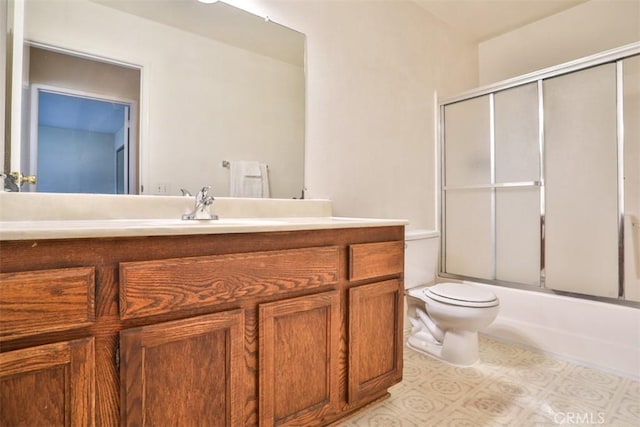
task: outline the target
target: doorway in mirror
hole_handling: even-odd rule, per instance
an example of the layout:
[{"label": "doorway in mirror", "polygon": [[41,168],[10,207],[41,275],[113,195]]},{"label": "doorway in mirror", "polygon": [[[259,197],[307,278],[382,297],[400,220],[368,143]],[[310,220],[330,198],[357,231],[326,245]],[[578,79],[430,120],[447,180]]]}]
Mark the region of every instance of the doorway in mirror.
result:
[{"label": "doorway in mirror", "polygon": [[36,176],[38,182],[34,185],[22,185],[21,191],[71,193],[134,194],[138,192],[138,161],[139,157],[138,120],[138,108],[140,97],[141,69],[49,46],[27,43],[25,47],[26,62],[25,87],[29,94],[23,97],[23,109],[29,112],[23,115],[24,130],[22,141],[21,169],[24,174]]},{"label": "doorway in mirror", "polygon": [[38,177],[37,184],[30,189],[40,192],[123,194],[129,194],[129,169],[128,165],[130,151],[129,130],[131,104],[98,98],[87,94],[69,93],[63,90],[39,85],[32,85],[32,124],[30,142],[30,171]]}]

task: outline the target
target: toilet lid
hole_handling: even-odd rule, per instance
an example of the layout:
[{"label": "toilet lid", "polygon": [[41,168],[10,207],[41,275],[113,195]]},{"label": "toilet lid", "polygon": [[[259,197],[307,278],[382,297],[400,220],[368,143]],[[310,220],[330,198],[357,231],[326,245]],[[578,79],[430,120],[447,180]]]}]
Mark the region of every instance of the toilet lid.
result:
[{"label": "toilet lid", "polygon": [[423,290],[425,296],[434,300],[448,304],[472,307],[488,307],[495,306],[499,304],[497,297],[492,292],[477,286],[461,283],[449,283],[447,282],[434,285]]}]

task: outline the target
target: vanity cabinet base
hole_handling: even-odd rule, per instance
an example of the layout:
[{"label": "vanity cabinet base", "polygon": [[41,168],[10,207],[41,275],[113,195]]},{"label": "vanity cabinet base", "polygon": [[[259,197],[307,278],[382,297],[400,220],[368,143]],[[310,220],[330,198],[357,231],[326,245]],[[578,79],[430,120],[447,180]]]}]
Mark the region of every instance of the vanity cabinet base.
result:
[{"label": "vanity cabinet base", "polygon": [[[25,276],[51,297],[25,302],[22,308],[0,298],[0,313],[29,313],[28,302],[43,308],[49,323],[41,328],[0,323],[0,425],[40,424],[55,425],[185,425],[244,426],[329,425],[388,394],[386,388],[402,380],[402,351],[403,225],[344,229],[179,236],[75,239],[0,242],[0,294]],[[76,304],[68,310],[53,311],[47,302]],[[46,413],[28,408],[46,401],[51,405]],[[31,313],[29,325],[38,325],[38,313]],[[60,286],[61,277],[72,285]],[[31,387],[36,382],[47,386]]]}]

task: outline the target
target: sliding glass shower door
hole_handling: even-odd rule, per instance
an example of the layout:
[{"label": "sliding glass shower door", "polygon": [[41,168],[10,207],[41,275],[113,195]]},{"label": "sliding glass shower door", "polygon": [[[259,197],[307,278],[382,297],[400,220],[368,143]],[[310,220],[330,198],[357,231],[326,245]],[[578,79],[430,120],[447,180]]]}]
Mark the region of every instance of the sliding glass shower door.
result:
[{"label": "sliding glass shower door", "polygon": [[535,83],[449,105],[444,107],[445,159],[444,221],[446,225],[444,271],[474,278],[524,283],[534,285],[539,284],[540,268],[540,192],[538,186],[540,182],[537,86]]},{"label": "sliding glass shower door", "polygon": [[616,64],[608,64],[544,80],[544,97],[546,192],[546,247],[545,284],[547,288],[563,291],[615,298],[618,294],[618,169],[616,101]]},{"label": "sliding glass shower door", "polygon": [[540,285],[540,238],[541,234],[540,191],[541,174],[540,157],[538,83],[531,83],[495,93],[495,169],[496,181],[503,186],[496,189],[496,280],[533,285]]},{"label": "sliding glass shower door", "polygon": [[447,165],[462,165],[462,167],[447,167],[445,179],[446,184],[446,216],[447,232],[444,242],[447,249],[446,270],[459,272],[459,274],[485,279],[492,279],[494,275],[493,258],[494,235],[491,225],[493,221],[493,198],[491,186],[492,178],[490,96],[485,96],[450,105],[446,107],[445,133],[448,137],[444,153]]},{"label": "sliding glass shower door", "polygon": [[640,214],[640,122],[637,118],[640,111],[640,47],[639,43],[600,56],[546,70],[451,99],[441,104],[442,182],[442,240],[441,273],[446,277],[547,288],[551,290],[614,299],[640,300],[640,250],[638,218]]}]

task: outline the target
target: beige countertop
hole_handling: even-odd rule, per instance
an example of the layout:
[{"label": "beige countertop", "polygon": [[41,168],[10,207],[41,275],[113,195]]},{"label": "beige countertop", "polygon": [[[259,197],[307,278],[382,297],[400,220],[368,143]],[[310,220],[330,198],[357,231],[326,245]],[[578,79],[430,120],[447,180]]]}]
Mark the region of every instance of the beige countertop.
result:
[{"label": "beige countertop", "polygon": [[408,224],[406,220],[391,219],[333,217],[331,201],[322,199],[301,200],[289,199],[253,199],[217,198],[211,208],[212,213],[219,215],[220,220],[182,220],[182,214],[192,211],[195,198],[154,196],[127,196],[37,193],[0,193],[0,240],[60,239],[75,238],[148,236],[242,233],[307,230],[387,226]]},{"label": "beige countertop", "polygon": [[185,235],[239,233],[310,230],[407,225],[406,220],[358,218],[328,217],[279,217],[277,218],[222,218],[218,220],[145,219],[112,219],[66,220],[8,221],[0,221],[0,240],[21,240],[112,237]]}]

